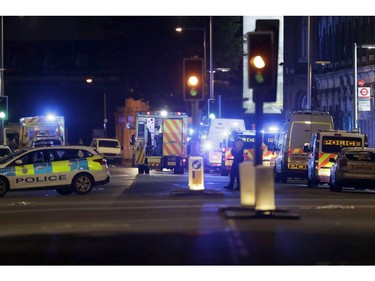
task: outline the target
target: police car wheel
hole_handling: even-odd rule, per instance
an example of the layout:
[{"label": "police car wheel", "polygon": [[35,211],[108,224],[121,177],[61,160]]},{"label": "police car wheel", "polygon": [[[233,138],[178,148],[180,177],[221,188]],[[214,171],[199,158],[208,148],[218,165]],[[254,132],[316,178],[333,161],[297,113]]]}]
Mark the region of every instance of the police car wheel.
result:
[{"label": "police car wheel", "polygon": [[93,187],[94,183],[93,179],[92,178],[89,174],[85,173],[83,173],[76,175],[73,179],[72,183],[72,187],[75,193],[80,194],[86,194],[90,192]]},{"label": "police car wheel", "polygon": [[69,188],[57,188],[56,191],[60,194],[64,195],[68,195],[72,193],[73,193],[73,189]]},{"label": "police car wheel", "polygon": [[6,193],[9,189],[9,184],[7,180],[5,178],[1,177],[0,178],[0,197],[5,195]]}]

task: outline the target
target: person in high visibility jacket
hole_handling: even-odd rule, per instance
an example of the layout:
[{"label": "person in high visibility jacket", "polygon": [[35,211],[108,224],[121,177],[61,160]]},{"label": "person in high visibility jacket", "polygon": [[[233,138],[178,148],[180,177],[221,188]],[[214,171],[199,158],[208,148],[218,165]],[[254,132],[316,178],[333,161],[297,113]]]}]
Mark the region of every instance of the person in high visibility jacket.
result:
[{"label": "person in high visibility jacket", "polygon": [[[233,190],[239,190],[240,188],[239,173],[239,164],[244,161],[244,144],[243,140],[239,138],[235,141],[234,146],[231,150],[231,154],[233,155],[233,162],[230,173],[230,181],[228,185],[224,187],[226,189]],[[237,184],[237,186],[238,187],[234,188],[234,184],[235,180]]]}]

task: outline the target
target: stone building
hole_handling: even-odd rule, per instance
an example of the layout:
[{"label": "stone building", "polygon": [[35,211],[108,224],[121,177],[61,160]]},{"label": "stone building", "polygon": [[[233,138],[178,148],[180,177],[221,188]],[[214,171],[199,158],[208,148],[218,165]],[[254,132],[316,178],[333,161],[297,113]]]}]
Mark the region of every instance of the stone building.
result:
[{"label": "stone building", "polygon": [[[327,111],[334,116],[335,129],[351,130],[355,128],[354,100],[354,42],[359,46],[366,44],[375,44],[375,17],[345,16],[319,16],[310,18],[310,44],[311,82],[311,110]],[[284,93],[284,109],[306,109],[307,91],[307,43],[308,17],[285,17]],[[374,106],[375,58],[375,50],[357,47],[357,79],[365,81],[363,86],[371,88],[370,111],[362,111],[358,107],[358,129],[369,136],[369,146],[375,146]],[[323,65],[318,62],[325,61]]]}]

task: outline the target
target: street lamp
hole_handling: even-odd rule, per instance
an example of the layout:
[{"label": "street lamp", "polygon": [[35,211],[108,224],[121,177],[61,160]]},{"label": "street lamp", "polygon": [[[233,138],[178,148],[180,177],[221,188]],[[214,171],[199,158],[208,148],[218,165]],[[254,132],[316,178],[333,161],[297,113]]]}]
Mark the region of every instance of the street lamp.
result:
[{"label": "street lamp", "polygon": [[[103,136],[106,137],[107,137],[107,125],[108,121],[107,116],[107,99],[106,92],[104,92],[103,97],[103,116],[104,114],[103,122]],[[93,78],[90,77],[85,79],[85,82],[90,85],[91,84],[94,82]]]},{"label": "street lamp", "polygon": [[[178,27],[175,29],[177,32],[181,32],[184,30],[196,30],[203,31],[203,59],[204,63],[203,72],[203,77],[204,85],[206,82],[206,70],[207,66],[206,55],[206,29],[204,28],[186,28]],[[192,110],[192,121],[194,128],[198,131],[199,126],[201,117],[200,118],[199,105],[199,101],[193,101],[191,102]],[[191,154],[194,156],[198,156],[200,153],[200,146],[197,133],[195,134],[192,139],[191,150]],[[203,88],[203,97],[204,95],[204,86]]]},{"label": "street lamp", "polygon": [[354,57],[353,61],[354,67],[354,129],[358,129],[358,92],[357,69],[357,50],[358,48],[371,49],[375,49],[375,44],[367,44],[357,45],[357,43],[354,43]]}]

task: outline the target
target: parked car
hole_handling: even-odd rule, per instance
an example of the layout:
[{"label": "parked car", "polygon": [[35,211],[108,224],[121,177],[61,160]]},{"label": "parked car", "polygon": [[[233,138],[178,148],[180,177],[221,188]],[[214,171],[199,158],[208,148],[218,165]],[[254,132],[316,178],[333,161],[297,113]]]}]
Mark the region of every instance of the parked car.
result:
[{"label": "parked car", "polygon": [[103,157],[96,152],[93,148],[85,146],[52,146],[50,147],[41,147],[18,151],[0,158],[0,197],[13,190],[38,189],[52,188],[61,194],[69,194],[74,192],[78,194],[86,194],[91,191],[94,185],[110,183],[110,175],[106,161]]},{"label": "parked car", "polygon": [[331,191],[341,192],[343,187],[366,188],[375,188],[375,148],[348,147],[342,149],[338,155],[337,160],[330,158],[329,161],[334,163],[331,169],[329,186]]},{"label": "parked car", "polygon": [[100,154],[109,162],[116,163],[121,165],[122,161],[121,145],[120,144],[119,140],[112,138],[94,138],[92,141],[90,146],[94,147],[97,151]]}]

